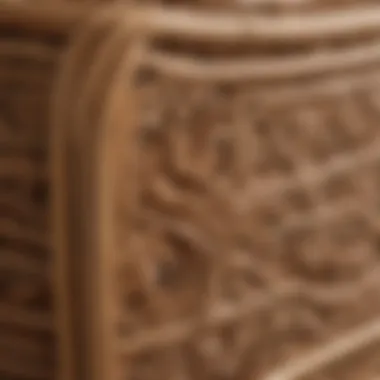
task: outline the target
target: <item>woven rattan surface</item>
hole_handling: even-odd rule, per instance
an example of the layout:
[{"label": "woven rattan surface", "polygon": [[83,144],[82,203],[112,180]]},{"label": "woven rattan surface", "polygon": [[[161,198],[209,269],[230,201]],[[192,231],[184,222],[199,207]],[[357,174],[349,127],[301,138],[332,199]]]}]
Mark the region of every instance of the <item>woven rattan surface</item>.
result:
[{"label": "woven rattan surface", "polygon": [[[67,57],[61,76],[55,111],[55,163],[59,169],[58,183],[71,184],[69,193],[59,193],[61,209],[57,215],[72,252],[84,253],[85,306],[88,367],[94,379],[261,379],[276,380],[313,379],[373,379],[379,376],[378,355],[380,333],[379,252],[379,93],[380,34],[376,20],[380,9],[358,9],[343,18],[329,11],[281,19],[255,18],[255,14],[198,13],[185,10],[136,8],[102,15],[83,27]],[[64,134],[62,124],[71,126]]]}]

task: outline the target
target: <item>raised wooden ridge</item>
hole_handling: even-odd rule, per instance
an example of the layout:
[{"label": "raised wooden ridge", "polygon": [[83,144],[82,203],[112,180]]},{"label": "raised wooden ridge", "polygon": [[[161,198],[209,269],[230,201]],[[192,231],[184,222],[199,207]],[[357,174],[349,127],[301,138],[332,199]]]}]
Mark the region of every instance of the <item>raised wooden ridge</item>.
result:
[{"label": "raised wooden ridge", "polygon": [[[284,43],[293,44],[297,42],[309,42],[333,38],[351,37],[365,33],[380,32],[380,5],[340,10],[324,10],[317,13],[299,15],[265,16],[243,13],[208,12],[197,10],[171,8],[138,6],[125,8],[125,18],[128,25],[164,35],[174,35],[184,39],[199,40],[205,39],[216,42],[239,41],[245,41],[255,43]],[[58,3],[39,5],[21,4],[23,5],[0,4],[0,28],[16,28],[30,32],[47,32],[58,35],[63,35],[68,33],[80,23],[90,13],[96,9],[97,12],[109,12],[115,9],[115,5],[99,6],[58,2]],[[118,5],[118,13],[120,16],[120,5]]]}]

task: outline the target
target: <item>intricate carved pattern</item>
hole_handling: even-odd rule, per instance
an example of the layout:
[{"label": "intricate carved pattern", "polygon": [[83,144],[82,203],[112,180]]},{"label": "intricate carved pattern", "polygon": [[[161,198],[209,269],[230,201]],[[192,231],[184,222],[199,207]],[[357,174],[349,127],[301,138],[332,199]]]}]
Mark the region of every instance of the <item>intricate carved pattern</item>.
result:
[{"label": "intricate carved pattern", "polygon": [[318,375],[307,377],[313,380],[347,379],[350,380],[362,379],[370,380],[375,379],[379,376],[380,368],[378,358],[380,348],[371,346],[369,348],[360,352],[360,354],[345,360],[323,371]]},{"label": "intricate carved pattern", "polygon": [[343,95],[311,100],[302,104],[288,104],[288,98],[269,104],[247,86],[214,87],[176,82],[156,77],[153,84],[143,85],[141,90],[142,108],[140,126],[139,189],[137,203],[119,212],[123,231],[131,231],[126,238],[121,232],[121,252],[129,252],[121,273],[124,313],[122,333],[126,338],[126,351],[133,355],[142,352],[141,359],[133,359],[126,378],[143,379],[178,377],[213,379],[261,378],[280,363],[296,358],[306,350],[321,345],[380,313],[379,300],[378,222],[380,145],[378,96],[376,92],[353,90]]},{"label": "intricate carved pattern", "polygon": [[[97,272],[91,279],[99,297],[99,304],[87,286],[92,312],[93,342],[100,343],[88,354],[95,364],[91,369],[99,379],[118,376],[118,364],[122,364],[126,379],[148,380],[169,378],[204,379],[265,379],[276,365],[302,358],[303,353],[326,345],[379,313],[378,221],[380,137],[377,122],[379,111],[378,100],[364,72],[366,60],[378,59],[376,44],[372,45],[362,61],[357,49],[328,46],[325,54],[315,54],[315,61],[309,57],[317,46],[293,48],[291,31],[284,39],[289,49],[271,54],[263,48],[248,64],[234,46],[229,50],[223,46],[207,53],[207,35],[222,39],[221,24],[209,22],[217,29],[207,29],[207,18],[203,20],[203,30],[178,31],[190,39],[198,37],[205,43],[196,53],[197,43],[179,47],[158,39],[146,51],[138,42],[122,39],[122,28],[90,45],[114,20],[107,18],[85,30],[72,54],[66,74],[71,74],[71,83],[62,92],[62,97],[70,103],[60,111],[73,110],[71,137],[78,160],[78,173],[83,167],[90,170],[71,193],[82,196],[83,219],[78,222],[86,236],[75,246],[84,248],[90,268]],[[126,73],[111,75],[107,63],[125,56],[127,72],[144,53],[156,71],[154,77],[136,75],[137,91],[131,95],[131,83],[123,83]],[[160,22],[150,25],[167,36],[181,28],[162,12]],[[97,57],[86,79],[79,47]],[[139,125],[129,125],[135,110],[120,100],[141,100]],[[340,65],[346,68],[350,82],[342,81],[336,87],[336,69]],[[69,98],[83,86],[82,110]],[[95,145],[79,151],[87,131]],[[128,147],[128,162],[118,161],[125,154],[117,149],[125,143]],[[116,288],[120,309],[116,310],[112,293]],[[218,80],[245,84],[217,85]],[[247,83],[239,68],[256,83]],[[297,77],[300,69],[303,80],[285,81]],[[127,43],[129,54],[120,54]],[[65,157],[70,168],[77,164]],[[94,209],[84,210],[94,200]],[[100,187],[91,193],[93,182]],[[315,30],[307,37],[313,42]],[[90,262],[93,256],[102,263]],[[278,42],[282,38],[279,34],[273,37]],[[89,202],[84,198],[90,192]]]},{"label": "intricate carved pattern", "polygon": [[55,349],[52,314],[52,253],[50,243],[48,218],[47,129],[46,110],[51,82],[52,61],[43,45],[28,40],[0,40],[0,252],[0,377],[6,379],[52,379],[54,375]]}]

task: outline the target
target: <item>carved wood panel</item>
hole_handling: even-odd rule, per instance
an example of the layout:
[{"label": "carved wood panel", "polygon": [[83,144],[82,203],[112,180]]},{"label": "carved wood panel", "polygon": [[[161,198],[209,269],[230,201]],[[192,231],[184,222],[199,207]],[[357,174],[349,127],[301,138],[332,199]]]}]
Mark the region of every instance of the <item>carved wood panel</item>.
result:
[{"label": "carved wood panel", "polygon": [[[291,29],[287,35],[258,35],[240,30],[238,20],[193,13],[191,22],[186,15],[154,10],[147,16],[131,11],[130,16],[100,19],[85,27],[66,65],[65,75],[70,74],[71,84],[61,88],[62,96],[73,116],[70,133],[60,158],[63,179],[68,168],[77,168],[65,177],[81,179],[71,189],[78,197],[70,220],[76,227],[76,252],[85,254],[88,304],[87,344],[88,364],[94,379],[142,380],[159,379],[223,379],[294,380],[313,375],[322,378],[336,372],[341,380],[349,370],[354,379],[371,379],[377,369],[359,358],[369,344],[379,341],[379,175],[380,161],[378,36],[339,45],[333,28],[327,33],[332,39],[321,51],[317,36],[311,32],[299,44],[293,44]],[[231,28],[227,33],[219,20],[229,20]],[[79,105],[71,96],[78,90],[82,97]],[[353,360],[346,351],[347,341],[353,346]],[[155,37],[145,41],[144,26]],[[89,60],[96,63],[86,71]],[[183,24],[173,17],[182,17]],[[336,363],[343,357],[343,366]]]}]

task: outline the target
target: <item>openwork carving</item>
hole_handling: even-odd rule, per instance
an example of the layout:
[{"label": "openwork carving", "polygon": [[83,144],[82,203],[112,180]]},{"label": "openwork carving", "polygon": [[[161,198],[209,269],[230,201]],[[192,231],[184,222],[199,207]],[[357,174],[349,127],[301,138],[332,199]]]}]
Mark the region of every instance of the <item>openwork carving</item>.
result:
[{"label": "openwork carving", "polygon": [[[344,379],[347,373],[354,379],[370,379],[377,372],[372,363],[362,361],[361,354],[379,342],[379,181],[377,177],[380,161],[378,43],[378,29],[364,18],[346,19],[341,24],[323,23],[323,13],[298,19],[304,34],[282,25],[276,28],[274,19],[263,20],[261,32],[253,27],[253,16],[191,13],[171,10],[135,8],[126,15],[101,15],[82,30],[64,68],[56,117],[71,127],[57,161],[61,169],[61,180],[71,178],[72,193],[63,198],[66,209],[75,205],[75,214],[64,216],[71,246],[86,257],[82,264],[92,286],[86,285],[88,300],[88,366],[95,379],[253,379],[290,380],[327,376]],[[80,90],[80,104],[72,98]],[[348,38],[360,33],[364,38]]]},{"label": "openwork carving", "polygon": [[[190,371],[189,378],[244,378],[250,375],[261,379],[280,363],[297,357],[313,347],[318,347],[378,314],[378,268],[377,169],[379,157],[376,94],[354,88],[346,93],[319,99],[312,97],[302,104],[282,104],[289,99],[282,98],[277,106],[260,103],[260,93],[240,87],[215,88],[154,78],[155,89],[142,90],[142,101],[152,97],[150,105],[141,110],[141,153],[138,160],[140,191],[132,222],[118,222],[129,232],[120,250],[127,254],[123,295],[125,315],[130,318],[135,314],[138,324],[125,321],[125,331],[131,331],[138,343],[140,334],[145,337],[147,328],[158,335],[145,346],[169,347],[182,361],[180,372]],[[135,378],[152,378],[161,371],[170,377],[171,367],[153,355],[157,363],[151,377],[143,372]],[[179,361],[162,349],[164,357],[169,356],[170,363]],[[177,324],[171,333],[171,320]],[[130,338],[125,335],[126,348]]]}]

